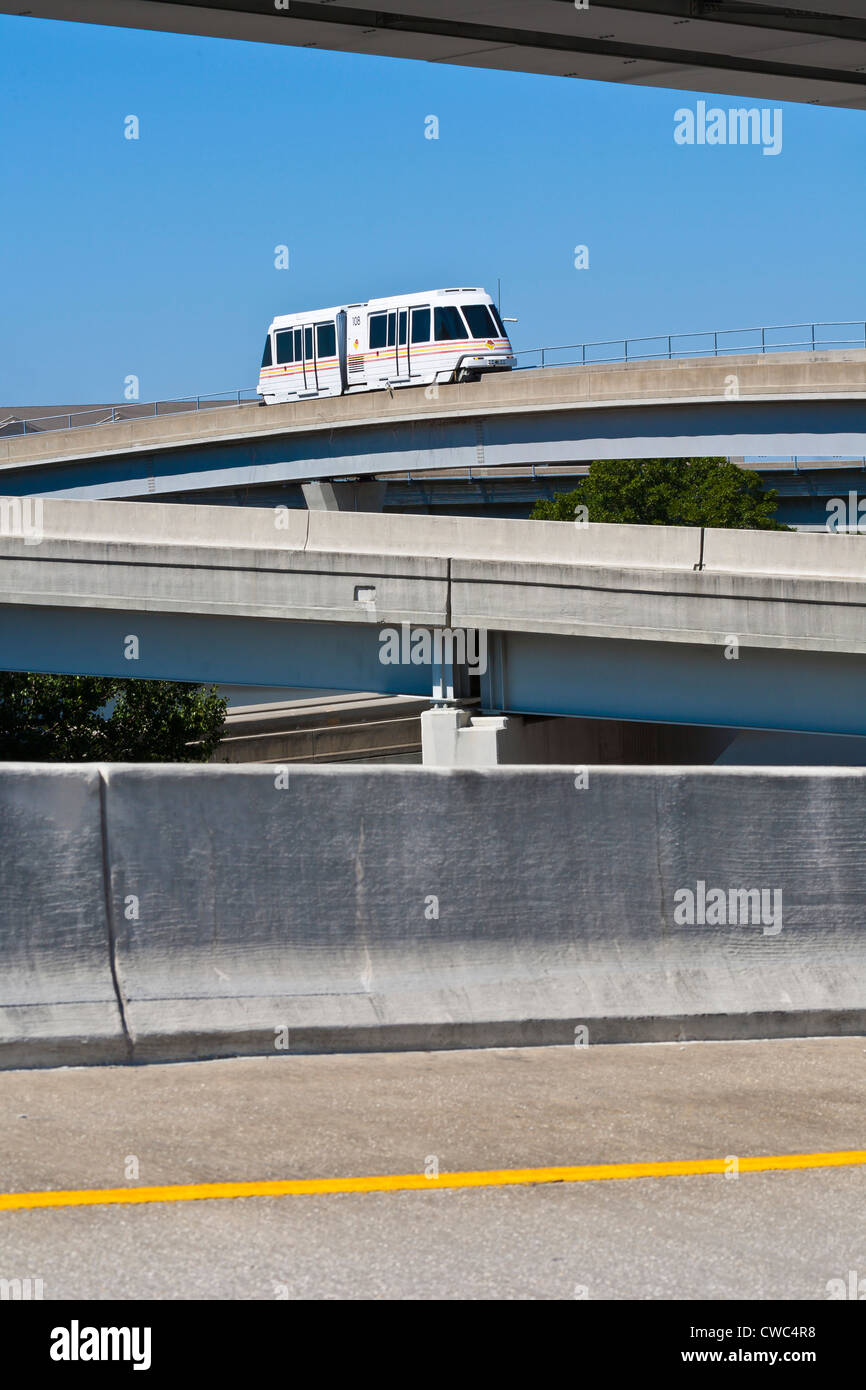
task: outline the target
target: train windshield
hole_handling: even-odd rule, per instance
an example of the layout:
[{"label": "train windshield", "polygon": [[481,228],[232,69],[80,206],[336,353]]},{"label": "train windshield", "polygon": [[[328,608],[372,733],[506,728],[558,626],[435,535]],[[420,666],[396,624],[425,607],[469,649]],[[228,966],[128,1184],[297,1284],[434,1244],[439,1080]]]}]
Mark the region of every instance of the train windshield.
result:
[{"label": "train windshield", "polygon": [[487,306],[483,304],[461,305],[463,314],[469,326],[471,337],[478,339],[483,339],[500,336],[497,331],[495,324]]},{"label": "train windshield", "polygon": [[449,305],[435,307],[434,326],[434,336],[436,341],[447,341],[468,338],[468,333],[456,305]]}]

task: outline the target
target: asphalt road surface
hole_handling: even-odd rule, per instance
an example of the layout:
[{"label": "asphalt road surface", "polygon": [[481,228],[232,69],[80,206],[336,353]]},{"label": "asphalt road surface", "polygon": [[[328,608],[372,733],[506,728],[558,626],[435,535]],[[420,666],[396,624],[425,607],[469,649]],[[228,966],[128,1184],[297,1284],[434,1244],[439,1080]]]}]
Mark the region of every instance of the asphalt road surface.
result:
[{"label": "asphalt road surface", "polygon": [[[174,1193],[149,1203],[0,1210],[0,1279],[42,1278],[45,1299],[756,1299],[827,1299],[830,1280],[866,1279],[866,1164],[736,1174],[737,1160],[764,1155],[798,1155],[862,1150],[866,1038],[581,1047],[249,1059],[129,1068],[90,1068],[0,1073],[0,1194],[278,1180],[421,1175],[424,1189],[179,1201]],[[696,1175],[436,1188],[435,1174],[598,1164],[637,1164],[685,1159],[725,1160],[725,1170]]]}]

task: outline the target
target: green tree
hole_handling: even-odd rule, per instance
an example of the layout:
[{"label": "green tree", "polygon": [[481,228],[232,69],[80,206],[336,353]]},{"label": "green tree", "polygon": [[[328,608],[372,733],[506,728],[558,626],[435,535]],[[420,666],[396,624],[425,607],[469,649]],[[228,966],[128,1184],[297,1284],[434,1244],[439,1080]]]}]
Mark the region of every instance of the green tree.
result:
[{"label": "green tree", "polygon": [[574,521],[577,507],[585,506],[589,522],[717,527],[740,529],[791,530],[774,518],[778,492],[765,488],[759,475],[720,458],[688,459],[604,460],[591,462],[586,479],[576,490],[537,502],[531,514],[533,519]]},{"label": "green tree", "polygon": [[220,741],[227,702],[211,687],[177,682],[0,672],[0,760],[69,762],[100,761],[125,762],[206,762]]}]

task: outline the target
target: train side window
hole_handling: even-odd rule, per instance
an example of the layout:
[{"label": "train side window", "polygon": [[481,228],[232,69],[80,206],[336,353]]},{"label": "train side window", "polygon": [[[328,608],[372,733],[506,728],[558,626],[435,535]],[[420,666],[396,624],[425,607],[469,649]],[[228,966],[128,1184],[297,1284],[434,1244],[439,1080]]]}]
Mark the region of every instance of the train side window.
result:
[{"label": "train side window", "polygon": [[302,331],[299,327],[294,330],[294,361],[299,363],[303,361],[302,342]]},{"label": "train side window", "polygon": [[412,344],[430,342],[430,307],[412,308],[411,339]]},{"label": "train side window", "polygon": [[387,347],[395,346],[396,328],[396,311],[392,311],[388,313],[387,338]]},{"label": "train side window", "polygon": [[500,336],[497,332],[492,318],[487,307],[483,304],[461,305],[465,319],[468,323],[472,338],[483,339]]},{"label": "train side window", "polygon": [[371,349],[385,348],[386,344],[386,326],[387,316],[384,312],[379,314],[371,315],[369,321],[369,345]]},{"label": "train side window", "polygon": [[496,306],[492,305],[489,308],[499,331],[499,336],[506,338],[508,336]]},{"label": "train side window", "polygon": [[291,364],[295,359],[293,348],[294,331],[290,329],[276,333],[277,355],[277,364]]},{"label": "train side window", "polygon": [[446,341],[468,338],[468,331],[455,304],[445,306],[436,306],[434,317],[434,332],[436,341]]},{"label": "train side window", "polygon": [[312,326],[304,327],[304,349],[305,359],[309,364],[313,359],[313,331]]},{"label": "train side window", "polygon": [[271,337],[269,332],[266,341],[261,366],[264,368],[269,367],[273,365],[272,354]]},{"label": "train side window", "polygon": [[317,324],[317,357],[321,359],[336,356],[336,328],[333,322]]}]

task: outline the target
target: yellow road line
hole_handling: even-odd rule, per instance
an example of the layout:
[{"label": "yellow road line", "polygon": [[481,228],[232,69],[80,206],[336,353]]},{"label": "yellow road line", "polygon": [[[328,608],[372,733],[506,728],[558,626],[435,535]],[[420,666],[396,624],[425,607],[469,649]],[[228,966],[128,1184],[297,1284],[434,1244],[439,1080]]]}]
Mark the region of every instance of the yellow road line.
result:
[{"label": "yellow road line", "polygon": [[[120,1204],[153,1203],[269,1196],[312,1195],[488,1187],[722,1174],[729,1170],[730,1159],[706,1159],[442,1173],[435,1179],[419,1174],[176,1185],[130,1188],[43,1191],[0,1194],[0,1210]],[[835,1152],[737,1158],[739,1173],[866,1165],[866,1151]]]}]

